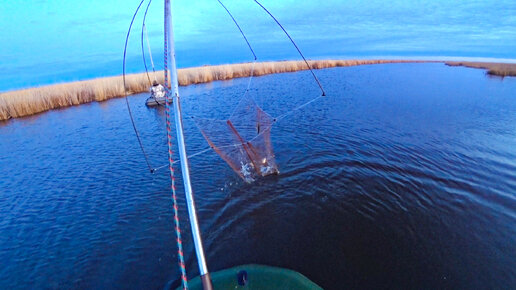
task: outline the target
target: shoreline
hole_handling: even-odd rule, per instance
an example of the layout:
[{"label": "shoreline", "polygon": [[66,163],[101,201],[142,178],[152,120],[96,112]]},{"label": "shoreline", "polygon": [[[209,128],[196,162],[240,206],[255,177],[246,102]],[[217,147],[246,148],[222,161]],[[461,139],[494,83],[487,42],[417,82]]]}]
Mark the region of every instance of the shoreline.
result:
[{"label": "shoreline", "polygon": [[516,76],[516,63],[505,63],[483,62],[461,61],[446,61],[445,64],[449,66],[462,66],[472,68],[483,69],[487,70],[487,74],[495,76],[505,77],[510,76]]},{"label": "shoreline", "polygon": [[[114,76],[81,81],[50,85],[26,89],[17,90],[0,93],[0,121],[32,115],[51,110],[93,102],[100,102],[125,96],[122,76]],[[254,76],[301,71],[309,69],[303,61],[275,61],[273,62],[263,62],[255,63],[253,68],[253,63],[244,63],[210,66],[206,66],[178,69],[178,75],[179,86],[184,86],[238,78],[249,77],[252,71]],[[509,64],[477,62],[432,61],[416,60],[395,60],[376,59],[372,60],[318,60],[308,61],[313,69],[318,69],[364,65],[398,63],[422,63],[437,62],[444,63],[449,66],[462,66],[487,69],[489,74],[503,76],[516,76],[516,64]],[[149,91],[150,83],[145,73],[127,74],[126,77],[128,95]],[[155,73],[149,73],[151,80],[157,79],[160,83],[164,83],[162,70]]]}]

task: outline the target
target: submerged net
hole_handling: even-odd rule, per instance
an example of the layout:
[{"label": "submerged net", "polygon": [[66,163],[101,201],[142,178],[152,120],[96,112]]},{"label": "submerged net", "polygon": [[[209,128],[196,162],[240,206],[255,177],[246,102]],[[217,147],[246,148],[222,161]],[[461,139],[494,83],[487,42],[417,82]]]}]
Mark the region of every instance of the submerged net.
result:
[{"label": "submerged net", "polygon": [[246,96],[242,98],[229,119],[225,120],[219,120],[199,118],[194,119],[201,132],[209,144],[245,182],[251,183],[259,177],[279,173],[275,160],[275,158],[270,138],[271,127],[275,120],[258,106],[251,97]]}]

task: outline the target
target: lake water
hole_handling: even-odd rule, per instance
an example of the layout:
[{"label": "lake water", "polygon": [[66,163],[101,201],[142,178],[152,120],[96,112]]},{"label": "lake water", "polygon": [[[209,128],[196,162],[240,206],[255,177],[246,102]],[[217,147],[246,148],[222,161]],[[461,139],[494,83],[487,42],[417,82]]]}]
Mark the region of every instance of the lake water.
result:
[{"label": "lake water", "polygon": [[[320,70],[316,71],[327,91],[327,95],[275,124],[272,130],[272,141],[281,174],[246,185],[217,154],[211,151],[191,158],[192,179],[209,269],[214,271],[240,264],[256,263],[289,268],[300,272],[326,289],[362,288],[513,288],[516,284],[516,78],[489,78],[484,71],[436,64],[389,64]],[[164,288],[179,277],[168,176],[165,169],[151,175],[147,170],[130,123],[123,98],[58,110],[0,124],[0,288]],[[265,111],[276,117],[320,94],[307,71],[254,78],[251,94]],[[181,88],[185,116],[225,118],[230,114],[247,84],[246,78]],[[146,94],[129,97],[135,118],[153,167],[164,165],[167,159],[164,113],[162,109],[147,109],[144,105]],[[184,197],[180,186],[180,210],[188,272],[191,278],[198,272],[185,210]],[[189,155],[209,146],[191,120],[186,117],[185,126]]]}]

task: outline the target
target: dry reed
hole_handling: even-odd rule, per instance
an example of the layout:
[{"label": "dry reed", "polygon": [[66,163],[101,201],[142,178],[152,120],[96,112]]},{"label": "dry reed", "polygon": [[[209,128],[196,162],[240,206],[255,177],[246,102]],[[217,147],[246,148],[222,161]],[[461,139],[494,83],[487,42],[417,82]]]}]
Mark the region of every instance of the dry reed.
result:
[{"label": "dry reed", "polygon": [[[101,101],[124,96],[123,80],[121,76],[117,76],[40,87],[0,93],[0,120],[22,117],[54,109],[96,101]],[[198,67],[179,69],[178,74],[178,81],[181,86],[203,83],[220,80],[224,80],[250,76],[253,67],[253,63],[236,64]],[[263,62],[254,64],[254,76],[277,73],[293,72],[308,69],[303,61],[280,61],[278,62]],[[391,60],[318,60],[310,62],[311,67],[316,69],[373,64],[411,62],[417,61]],[[126,75],[128,94],[146,92],[149,88],[149,83],[145,73]],[[158,82],[163,82],[163,75],[160,71],[155,74]]]},{"label": "dry reed", "polygon": [[455,62],[449,61],[451,62],[446,62],[446,65],[453,66],[463,66],[473,68],[486,69],[488,74],[498,76],[504,77],[509,76],[516,76],[516,63],[501,63],[479,62]]}]

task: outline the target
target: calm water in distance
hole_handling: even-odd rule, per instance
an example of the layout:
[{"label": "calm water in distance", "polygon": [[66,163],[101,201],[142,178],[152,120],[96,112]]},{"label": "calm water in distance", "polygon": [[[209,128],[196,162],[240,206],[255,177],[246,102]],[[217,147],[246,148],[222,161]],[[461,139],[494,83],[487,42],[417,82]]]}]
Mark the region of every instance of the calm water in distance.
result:
[{"label": "calm water in distance", "polygon": [[[514,288],[516,280],[516,78],[490,78],[481,70],[448,67],[442,64],[391,64],[317,70],[328,95],[275,124],[272,131],[272,140],[281,174],[246,185],[213,151],[191,158],[192,178],[209,268],[214,271],[240,264],[255,263],[290,268],[300,272],[326,289],[361,288]],[[149,175],[132,130],[123,98],[54,111],[0,124],[0,288],[162,288],[179,277],[168,177],[165,169]],[[273,116],[278,116],[320,94],[307,71],[254,78],[251,93],[259,105]],[[181,88],[184,115],[224,119],[231,112],[247,84],[245,79]],[[129,97],[146,148],[155,167],[166,164],[166,141],[163,110],[144,107],[146,94]],[[198,273],[182,192],[180,188],[181,217],[188,273],[191,278]],[[185,118],[188,152],[192,154],[208,147],[192,120]]]}]

